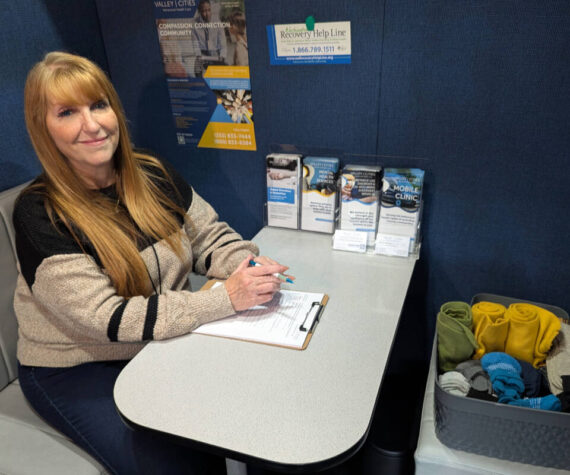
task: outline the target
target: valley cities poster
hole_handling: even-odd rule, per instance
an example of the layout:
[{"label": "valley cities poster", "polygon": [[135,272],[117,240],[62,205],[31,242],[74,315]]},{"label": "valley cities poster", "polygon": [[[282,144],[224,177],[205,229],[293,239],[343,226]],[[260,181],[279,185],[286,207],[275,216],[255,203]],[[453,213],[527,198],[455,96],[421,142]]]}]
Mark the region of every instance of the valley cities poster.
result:
[{"label": "valley cities poster", "polygon": [[183,146],[256,151],[244,0],[153,0],[154,12],[158,37],[169,93],[178,144]]}]

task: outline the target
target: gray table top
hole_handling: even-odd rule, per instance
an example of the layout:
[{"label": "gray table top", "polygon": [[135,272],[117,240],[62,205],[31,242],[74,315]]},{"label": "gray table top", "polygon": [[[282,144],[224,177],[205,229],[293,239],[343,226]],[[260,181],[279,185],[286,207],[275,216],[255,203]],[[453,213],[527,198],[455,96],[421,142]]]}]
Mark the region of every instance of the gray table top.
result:
[{"label": "gray table top", "polygon": [[367,433],[387,360],[414,266],[416,260],[331,250],[331,235],[265,227],[254,239],[263,253],[291,267],[290,272],[298,279],[289,289],[328,293],[329,301],[307,349],[303,351],[195,334],[148,344],[126,367],[117,380],[114,391],[115,402],[121,414],[134,424],[219,448],[230,457],[246,460],[254,458],[289,466],[317,464],[341,456],[360,444]]}]

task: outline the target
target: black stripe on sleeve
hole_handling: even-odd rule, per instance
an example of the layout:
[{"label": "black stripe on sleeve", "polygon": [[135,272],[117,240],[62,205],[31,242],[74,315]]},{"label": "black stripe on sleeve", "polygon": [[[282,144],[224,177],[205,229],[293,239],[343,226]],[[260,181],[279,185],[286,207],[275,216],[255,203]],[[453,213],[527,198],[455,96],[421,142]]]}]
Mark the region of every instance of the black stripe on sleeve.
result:
[{"label": "black stripe on sleeve", "polygon": [[158,312],[158,295],[155,294],[149,297],[147,305],[147,310],[145,318],[143,333],[142,337],[143,341],[153,340],[154,328],[157,320]]},{"label": "black stripe on sleeve", "polygon": [[118,334],[120,325],[125,308],[127,304],[127,300],[120,305],[116,308],[112,315],[108,325],[107,334],[110,341],[114,342],[118,342]]},{"label": "black stripe on sleeve", "polygon": [[235,239],[226,242],[222,244],[217,248],[215,249],[210,253],[208,255],[205,260],[205,264],[206,270],[210,270],[209,269],[211,265],[212,254],[217,250],[229,244],[242,241],[240,240],[242,239]]}]

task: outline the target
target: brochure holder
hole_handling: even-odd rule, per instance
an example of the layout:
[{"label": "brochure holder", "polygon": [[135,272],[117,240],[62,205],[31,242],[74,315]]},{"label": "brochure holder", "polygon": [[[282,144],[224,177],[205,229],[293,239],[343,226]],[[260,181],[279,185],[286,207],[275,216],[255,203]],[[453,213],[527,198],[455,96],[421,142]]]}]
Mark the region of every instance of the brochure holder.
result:
[{"label": "brochure holder", "polygon": [[[267,182],[266,199],[264,207],[264,225],[282,227],[307,231],[332,233],[331,244],[335,250],[403,258],[418,259],[421,247],[421,228],[424,206],[424,176],[430,160],[424,158],[349,154],[329,149],[320,149],[287,144],[271,144],[265,159]],[[321,177],[315,178],[320,171]]]}]

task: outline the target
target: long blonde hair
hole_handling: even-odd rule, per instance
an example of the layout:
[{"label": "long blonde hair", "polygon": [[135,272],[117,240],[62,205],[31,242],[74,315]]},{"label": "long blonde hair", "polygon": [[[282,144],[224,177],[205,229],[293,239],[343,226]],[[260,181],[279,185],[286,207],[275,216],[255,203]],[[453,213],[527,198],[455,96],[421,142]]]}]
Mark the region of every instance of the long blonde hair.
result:
[{"label": "long blonde hair", "polygon": [[[31,141],[43,168],[43,180],[37,187],[44,193],[47,212],[54,223],[58,217],[64,224],[84,251],[84,235],[93,246],[105,270],[119,294],[127,298],[137,295],[150,296],[152,289],[147,269],[136,247],[142,233],[157,240],[165,239],[177,255],[182,256],[180,229],[184,211],[163,193],[155,182],[163,179],[172,182],[162,164],[152,156],[133,152],[122,106],[114,88],[104,72],[95,64],[86,58],[62,52],[51,52],[33,67],[27,78],[24,96],[26,125]],[[85,99],[94,102],[106,98],[117,117],[119,128],[119,142],[113,158],[118,198],[126,208],[132,219],[124,212],[117,212],[117,204],[102,194],[89,189],[71,167],[68,160],[57,148],[48,131],[46,121],[49,99],[72,107]]]}]

